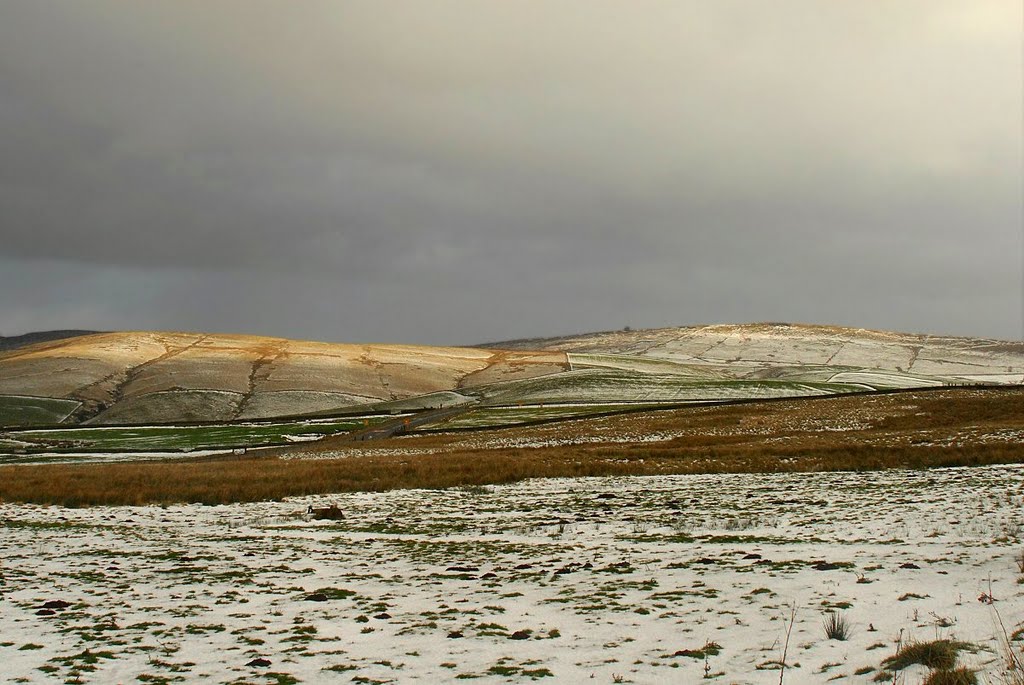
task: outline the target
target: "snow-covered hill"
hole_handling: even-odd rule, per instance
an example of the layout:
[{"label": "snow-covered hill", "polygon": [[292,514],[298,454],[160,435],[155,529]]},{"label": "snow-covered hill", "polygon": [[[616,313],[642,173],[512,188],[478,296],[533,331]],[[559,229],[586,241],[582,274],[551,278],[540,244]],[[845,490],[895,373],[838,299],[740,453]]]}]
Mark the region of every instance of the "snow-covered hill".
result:
[{"label": "snow-covered hill", "polygon": [[1018,342],[896,333],[834,327],[779,324],[718,325],[611,332],[500,343],[491,348],[428,347],[401,345],[347,345],[246,336],[140,332],[99,334],[37,344],[0,354],[0,424],[57,422],[130,423],[200,420],[221,421],[336,411],[348,407],[399,403],[404,410],[473,398],[490,405],[561,402],[678,402],[815,395],[879,389],[984,383],[1024,384],[1024,344]]},{"label": "snow-covered hill", "polygon": [[301,414],[417,397],[474,384],[481,376],[487,381],[521,378],[567,370],[566,354],[555,352],[535,354],[507,353],[468,348],[334,344],[249,336],[180,333],[124,332],[85,336],[39,344],[0,354],[0,399],[6,395],[7,423],[17,423],[18,399],[47,398],[79,401],[82,408],[71,418],[99,423],[136,423],[198,420],[217,421]]}]

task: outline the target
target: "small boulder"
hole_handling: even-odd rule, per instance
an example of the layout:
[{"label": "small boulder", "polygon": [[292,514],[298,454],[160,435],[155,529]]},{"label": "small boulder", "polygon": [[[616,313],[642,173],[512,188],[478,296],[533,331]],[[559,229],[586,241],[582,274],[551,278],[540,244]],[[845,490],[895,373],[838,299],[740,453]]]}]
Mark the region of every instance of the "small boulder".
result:
[{"label": "small boulder", "polygon": [[315,508],[310,505],[307,509],[307,514],[318,520],[343,520],[345,517],[342,511],[336,504],[332,504],[331,506],[322,508]]},{"label": "small boulder", "polygon": [[842,565],[830,562],[824,561],[819,561],[812,566],[813,569],[819,571],[825,571],[836,570],[844,567]]},{"label": "small boulder", "polygon": [[68,608],[72,604],[63,600],[50,600],[43,604],[42,609],[47,609],[62,610]]}]

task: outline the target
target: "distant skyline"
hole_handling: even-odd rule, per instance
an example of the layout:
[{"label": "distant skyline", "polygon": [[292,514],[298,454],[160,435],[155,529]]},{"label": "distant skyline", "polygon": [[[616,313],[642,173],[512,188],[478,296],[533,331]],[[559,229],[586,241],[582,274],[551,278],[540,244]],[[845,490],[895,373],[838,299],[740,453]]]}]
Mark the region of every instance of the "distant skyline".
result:
[{"label": "distant skyline", "polygon": [[160,0],[4,1],[0,11],[0,336],[52,329],[230,331],[326,341],[465,344],[623,328],[779,321],[1014,339],[1024,336],[1024,158],[1022,154],[1024,20],[1020,1],[898,0],[882,4],[850,0],[661,0],[445,0],[397,5],[368,1]]}]

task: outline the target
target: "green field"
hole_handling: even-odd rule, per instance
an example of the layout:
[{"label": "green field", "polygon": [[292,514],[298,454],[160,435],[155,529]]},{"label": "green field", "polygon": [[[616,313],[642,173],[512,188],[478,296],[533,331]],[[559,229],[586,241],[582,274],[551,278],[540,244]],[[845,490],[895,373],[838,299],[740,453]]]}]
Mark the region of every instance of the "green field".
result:
[{"label": "green field", "polygon": [[0,395],[0,426],[27,425],[50,425],[59,423],[79,407],[81,403],[75,400],[5,395]]},{"label": "green field", "polygon": [[369,416],[365,417],[352,417],[330,421],[293,421],[278,423],[253,423],[185,426],[87,427],[9,431],[0,435],[0,451],[9,450],[4,444],[3,438],[30,444],[21,450],[25,452],[57,452],[68,453],[83,452],[172,451],[212,450],[287,444],[291,443],[285,436],[333,435],[360,429],[393,418],[389,416]]}]

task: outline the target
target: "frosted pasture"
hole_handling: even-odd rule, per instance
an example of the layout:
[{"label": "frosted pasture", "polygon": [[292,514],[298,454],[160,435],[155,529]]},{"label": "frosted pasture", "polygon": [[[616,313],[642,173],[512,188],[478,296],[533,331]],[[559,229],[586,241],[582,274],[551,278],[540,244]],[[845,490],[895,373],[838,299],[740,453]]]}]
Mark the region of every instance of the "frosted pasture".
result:
[{"label": "frosted pasture", "polygon": [[[231,506],[118,507],[78,509],[0,503],[0,657],[9,682],[451,682],[462,678],[488,682],[699,682],[706,674],[726,683],[776,683],[792,607],[796,608],[787,659],[786,683],[870,682],[898,642],[952,638],[975,645],[960,661],[995,677],[1000,666],[997,644],[999,618],[1013,634],[1024,620],[1024,590],[1015,558],[1024,548],[1024,466],[861,473],[686,476],[539,480],[498,487],[340,495]],[[829,610],[838,612],[854,626],[846,641],[827,640],[820,622]],[[337,503],[347,516],[343,521],[310,521],[305,507]],[[906,683],[921,682],[923,669],[906,671]]]}]

